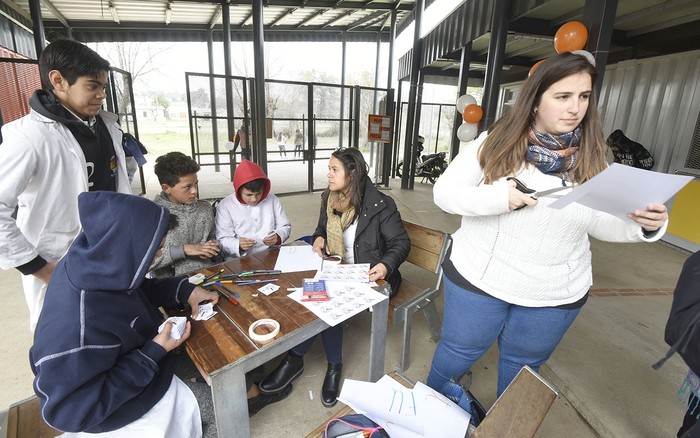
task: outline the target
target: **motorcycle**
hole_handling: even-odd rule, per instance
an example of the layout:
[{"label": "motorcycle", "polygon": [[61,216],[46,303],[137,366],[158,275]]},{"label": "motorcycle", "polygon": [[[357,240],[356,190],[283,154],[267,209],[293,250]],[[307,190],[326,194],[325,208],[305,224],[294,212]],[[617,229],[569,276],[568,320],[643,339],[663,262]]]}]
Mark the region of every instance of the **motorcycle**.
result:
[{"label": "motorcycle", "polygon": [[[415,176],[419,176],[425,179],[427,178],[430,183],[434,183],[445,170],[447,167],[446,156],[446,152],[440,152],[431,154],[421,155],[421,153],[424,149],[423,143],[425,141],[423,136],[419,136],[416,147]],[[404,162],[400,161],[397,165],[396,169],[396,173],[400,178],[402,175]]]}]

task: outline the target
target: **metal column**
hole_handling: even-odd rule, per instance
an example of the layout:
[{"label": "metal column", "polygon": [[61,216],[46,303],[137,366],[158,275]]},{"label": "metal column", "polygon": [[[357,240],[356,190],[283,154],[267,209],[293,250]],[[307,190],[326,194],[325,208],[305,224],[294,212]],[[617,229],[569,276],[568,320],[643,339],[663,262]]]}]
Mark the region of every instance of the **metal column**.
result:
[{"label": "metal column", "polygon": [[340,108],[339,137],[338,144],[339,147],[343,147],[343,134],[345,97],[345,84],[346,62],[346,56],[347,36],[347,32],[343,31],[342,35],[341,76],[341,85]]},{"label": "metal column", "polygon": [[45,37],[41,11],[41,4],[40,0],[29,0],[30,15],[32,22],[32,28],[36,53],[36,59],[38,59],[45,46]]},{"label": "metal column", "polygon": [[[207,31],[207,40],[208,60],[209,74],[211,75],[209,78],[209,87],[211,114],[211,118],[213,142],[214,151],[218,151],[219,147],[218,140],[218,126],[216,102],[215,81],[213,76],[215,72],[213,57],[213,32],[210,27]],[[231,175],[233,175],[233,169],[231,169]]]},{"label": "metal column", "polygon": [[258,151],[258,163],[266,174],[268,173],[267,166],[267,145],[265,93],[264,47],[263,14],[263,0],[253,0],[253,35],[254,57],[255,89],[255,93],[254,97],[256,110],[256,116],[255,120],[256,130],[256,142],[255,146]]},{"label": "metal column", "polygon": [[585,49],[593,54],[595,58],[598,75],[597,82],[594,86],[596,91],[596,97],[600,94],[607,62],[610,45],[618,2],[618,0],[602,0],[597,2],[587,1],[585,4],[583,14],[583,23],[588,30],[589,34],[587,43]]},{"label": "metal column", "polygon": [[[420,134],[420,125],[422,110],[422,95],[425,76],[421,71],[418,77],[418,82],[414,115],[413,126],[413,139],[412,146],[417,142],[417,139]],[[410,163],[410,171],[409,188],[414,190],[415,176],[415,168],[416,158],[419,153],[414,147],[411,147],[412,153]],[[408,169],[405,165],[404,169]]]},{"label": "metal column", "polygon": [[497,110],[500,84],[500,79],[505,53],[505,48],[512,4],[512,0],[496,0],[494,6],[491,24],[491,37],[487,57],[486,74],[484,84],[484,93],[482,105],[484,109],[484,116],[480,126],[481,131],[486,130],[492,125],[495,120]]},{"label": "metal column", "polygon": [[[470,40],[461,50],[461,55],[460,70],[458,82],[458,97],[466,94],[468,85],[468,79],[470,67],[470,62],[472,47],[472,43]],[[459,151],[460,145],[460,141],[457,136],[457,130],[463,122],[463,116],[459,112],[455,110],[451,140],[450,155],[450,161],[455,158]]]},{"label": "metal column", "polygon": [[421,31],[422,17],[425,1],[423,0],[416,0],[414,11],[415,21],[413,46],[411,63],[410,82],[410,87],[406,123],[406,135],[404,147],[404,168],[402,176],[401,189],[409,188],[409,182],[412,178],[412,173],[414,169],[414,124],[416,120],[416,113],[417,87],[420,73],[421,53]]},{"label": "metal column", "polygon": [[[235,134],[233,99],[233,92],[230,78],[232,74],[231,63],[231,45],[230,8],[229,4],[222,4],[223,41],[224,54],[225,80],[226,106],[227,112],[227,141],[232,141]],[[218,148],[218,144],[214,142],[215,164],[215,170],[219,171]]]}]

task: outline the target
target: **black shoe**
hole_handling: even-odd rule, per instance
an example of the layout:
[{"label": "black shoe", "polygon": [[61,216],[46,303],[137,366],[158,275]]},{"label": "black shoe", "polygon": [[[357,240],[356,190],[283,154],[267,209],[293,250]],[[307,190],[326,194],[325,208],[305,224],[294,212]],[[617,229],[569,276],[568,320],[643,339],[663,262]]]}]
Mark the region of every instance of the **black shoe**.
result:
[{"label": "black shoe", "polygon": [[275,403],[284,399],[291,393],[292,389],[292,385],[288,384],[282,391],[275,394],[271,395],[260,394],[257,396],[247,400],[249,416],[253,415],[262,409],[266,406],[270,404]]},{"label": "black shoe", "polygon": [[337,398],[339,393],[342,370],[342,363],[332,364],[329,363],[322,387],[322,404],[326,407],[333,407],[337,402]]},{"label": "black shoe", "polygon": [[260,394],[272,395],[282,391],[295,379],[300,376],[304,369],[303,357],[296,357],[288,354],[287,356],[273,372],[260,382],[259,387]]}]

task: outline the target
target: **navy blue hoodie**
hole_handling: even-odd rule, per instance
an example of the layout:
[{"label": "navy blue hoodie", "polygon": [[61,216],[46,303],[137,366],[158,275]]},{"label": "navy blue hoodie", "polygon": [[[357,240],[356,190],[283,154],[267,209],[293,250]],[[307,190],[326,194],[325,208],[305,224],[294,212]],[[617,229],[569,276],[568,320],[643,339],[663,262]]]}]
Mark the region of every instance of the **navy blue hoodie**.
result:
[{"label": "navy blue hoodie", "polygon": [[168,229],[169,211],[141,197],[105,191],[83,193],[79,195],[79,211],[83,231],[57,265],[50,281],[30,353],[30,362],[35,375],[34,390],[40,399],[42,415],[47,424],[61,431],[98,433],[118,429],[140,418],[162,398],[172,381],[171,356],[159,345],[152,341],[163,318],[157,306],[173,306],[186,302],[194,288],[184,276],[158,280],[145,279],[145,275]]}]

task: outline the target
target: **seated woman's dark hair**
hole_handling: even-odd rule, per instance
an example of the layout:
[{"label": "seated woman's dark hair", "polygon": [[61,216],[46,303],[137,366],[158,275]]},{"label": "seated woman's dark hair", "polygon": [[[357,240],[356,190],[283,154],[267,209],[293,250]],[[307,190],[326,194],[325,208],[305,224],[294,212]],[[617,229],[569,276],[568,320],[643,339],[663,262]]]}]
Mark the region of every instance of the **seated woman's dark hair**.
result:
[{"label": "seated woman's dark hair", "polygon": [[[369,168],[361,152],[356,148],[342,148],[333,152],[332,156],[341,162],[345,171],[346,175],[350,177],[350,204],[354,206],[358,213],[362,202],[362,197],[364,193],[364,188],[368,174]],[[327,199],[326,195],[323,199]]]}]

